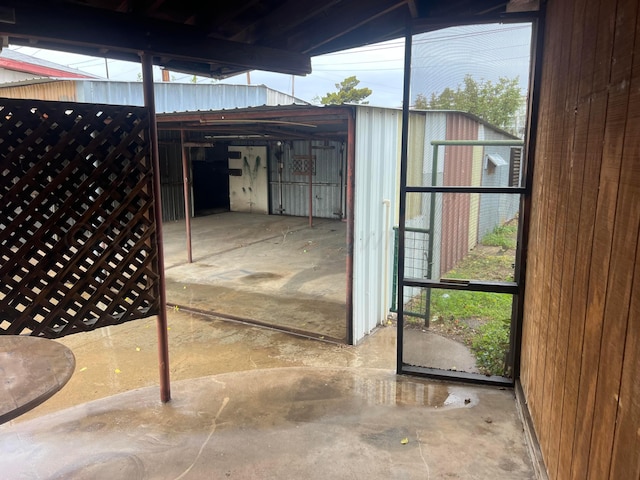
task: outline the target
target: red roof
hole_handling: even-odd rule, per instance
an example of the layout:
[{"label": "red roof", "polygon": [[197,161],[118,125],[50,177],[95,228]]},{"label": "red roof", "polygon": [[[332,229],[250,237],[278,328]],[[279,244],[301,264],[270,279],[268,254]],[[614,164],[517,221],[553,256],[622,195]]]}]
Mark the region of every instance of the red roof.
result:
[{"label": "red roof", "polygon": [[0,68],[3,68],[44,77],[85,79],[98,78],[94,75],[47,61],[19,53],[12,50],[4,49],[0,55]]}]

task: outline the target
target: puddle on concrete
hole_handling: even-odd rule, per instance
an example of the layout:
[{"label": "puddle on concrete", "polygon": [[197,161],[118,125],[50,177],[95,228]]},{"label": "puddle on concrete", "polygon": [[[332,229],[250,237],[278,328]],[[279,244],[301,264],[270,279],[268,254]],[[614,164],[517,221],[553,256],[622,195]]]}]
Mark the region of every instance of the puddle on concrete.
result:
[{"label": "puddle on concrete", "polygon": [[277,274],[270,272],[256,272],[245,276],[240,279],[246,283],[254,283],[267,280],[275,280],[279,279],[283,277],[283,275]]},{"label": "puddle on concrete", "polygon": [[381,379],[373,381],[355,377],[354,382],[354,387],[357,393],[361,395],[368,405],[387,405],[410,406],[438,408],[456,408],[471,407],[477,404],[479,398],[471,389],[463,387],[446,385],[437,383],[417,382],[401,379]]}]

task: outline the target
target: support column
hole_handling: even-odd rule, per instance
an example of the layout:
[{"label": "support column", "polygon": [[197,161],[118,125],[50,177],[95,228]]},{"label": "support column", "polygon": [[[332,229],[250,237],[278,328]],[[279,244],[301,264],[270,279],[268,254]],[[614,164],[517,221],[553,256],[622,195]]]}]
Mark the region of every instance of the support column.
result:
[{"label": "support column", "polygon": [[163,403],[169,402],[171,398],[170,387],[170,378],[168,344],[168,329],[166,299],[166,284],[164,264],[164,256],[162,226],[162,210],[160,169],[157,126],[154,92],[152,55],[142,52],[141,56],[143,80],[144,102],[149,115],[149,124],[151,151],[151,159],[153,167],[153,181],[154,189],[153,193],[155,205],[154,212],[154,221],[156,229],[156,239],[159,273],[159,311],[157,317],[157,326],[160,384],[160,398]]},{"label": "support column", "polygon": [[404,316],[404,277],[405,255],[405,237],[407,170],[408,156],[409,115],[410,97],[410,88],[412,41],[411,23],[407,19],[405,38],[404,74],[401,142],[400,186],[399,207],[398,247],[397,294],[397,356],[396,360],[397,366],[396,373],[403,374],[403,352],[404,346],[403,342]]},{"label": "support column", "polygon": [[186,235],[187,251],[188,263],[192,263],[192,245],[191,215],[190,192],[189,173],[187,147],[185,147],[185,135],[184,130],[181,130],[181,145],[182,159],[183,181],[184,206],[185,214],[185,223]]}]

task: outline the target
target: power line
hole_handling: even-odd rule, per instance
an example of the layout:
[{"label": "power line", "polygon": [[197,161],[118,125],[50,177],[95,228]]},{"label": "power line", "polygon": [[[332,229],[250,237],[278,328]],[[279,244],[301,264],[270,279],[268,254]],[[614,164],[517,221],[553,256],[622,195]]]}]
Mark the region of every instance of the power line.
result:
[{"label": "power line", "polygon": [[[445,40],[449,40],[459,38],[463,38],[507,32],[526,29],[530,29],[530,25],[521,25],[523,26],[518,26],[501,29],[495,29],[478,32],[469,32],[457,34],[446,35],[428,38],[421,38],[418,40],[414,40],[412,44],[413,46],[431,43],[436,43]],[[357,47],[358,52],[365,52],[382,50],[399,48],[404,46],[404,40],[392,40],[390,41],[365,47]],[[353,54],[355,49],[353,49],[344,51],[334,52],[322,55],[324,57]],[[429,35],[431,32],[423,34],[418,35]]]}]

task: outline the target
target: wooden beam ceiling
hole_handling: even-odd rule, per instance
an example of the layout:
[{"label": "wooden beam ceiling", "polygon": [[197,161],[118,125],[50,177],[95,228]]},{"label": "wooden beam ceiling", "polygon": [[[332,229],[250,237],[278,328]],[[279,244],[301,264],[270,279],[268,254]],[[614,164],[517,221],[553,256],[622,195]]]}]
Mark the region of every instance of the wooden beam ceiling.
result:
[{"label": "wooden beam ceiling", "polygon": [[[489,16],[497,21],[506,10],[508,0],[329,0],[313,2],[297,0],[107,0],[6,0],[0,8],[0,34],[11,43],[135,61],[143,51],[153,55],[154,62],[170,70],[220,78],[255,69],[302,75],[311,73],[310,57],[400,37],[404,34],[407,24],[411,24],[415,33]],[[438,23],[437,18],[447,19]]]},{"label": "wooden beam ceiling", "polygon": [[103,10],[97,23],[95,9],[91,8],[46,3],[35,10],[27,5],[14,7],[15,23],[0,23],[0,32],[14,43],[90,54],[105,55],[127,60],[136,60],[139,52],[147,52],[157,57],[157,63],[168,64],[172,61],[187,68],[195,67],[198,63],[203,64],[198,73],[211,76],[224,76],[229,71],[256,69],[300,75],[311,73],[311,65],[309,55],[260,45],[253,45],[210,37],[207,31],[192,26]]}]

